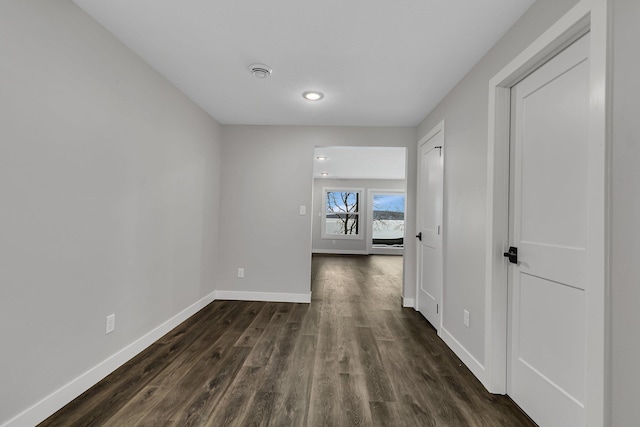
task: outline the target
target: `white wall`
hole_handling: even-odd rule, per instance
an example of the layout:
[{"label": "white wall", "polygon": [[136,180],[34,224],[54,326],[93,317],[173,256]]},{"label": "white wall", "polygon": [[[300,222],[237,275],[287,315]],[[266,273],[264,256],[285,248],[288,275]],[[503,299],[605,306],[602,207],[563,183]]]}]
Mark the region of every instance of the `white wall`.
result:
[{"label": "white wall", "polygon": [[[68,0],[18,0],[0,2],[0,338],[0,425],[85,372],[212,291],[216,272],[220,147],[220,126]],[[116,313],[116,331],[105,337],[105,315]]]},{"label": "white wall", "polygon": [[638,312],[640,300],[640,228],[637,224],[640,219],[640,139],[640,82],[640,58],[638,47],[640,36],[640,3],[636,0],[613,0],[613,115],[612,170],[612,265],[611,283],[612,303],[611,309],[612,319],[612,399],[613,419],[612,426],[627,427],[638,425],[638,404],[640,393],[640,316]]},{"label": "white wall", "polygon": [[[313,224],[312,245],[313,251],[318,253],[338,251],[347,251],[344,253],[363,252],[367,253],[367,242],[370,237],[368,233],[369,210],[368,199],[368,190],[405,190],[405,180],[352,179],[314,179],[313,202]],[[363,190],[360,206],[362,222],[361,227],[362,239],[321,239],[321,232],[322,218],[320,215],[324,206],[323,195],[322,191],[324,187],[337,188],[350,188]],[[413,244],[414,242],[412,236],[407,236],[407,241]]]},{"label": "white wall", "polygon": [[[313,163],[314,146],[394,146],[407,147],[409,159],[415,159],[416,128],[305,127],[277,126],[225,126],[223,128],[222,167],[222,186],[220,242],[220,289],[229,292],[267,292],[308,296],[310,289],[310,264],[311,260]],[[408,248],[405,263],[406,282],[412,284],[407,291],[413,297],[415,278],[415,247]],[[407,212],[415,212],[415,164],[410,161],[408,171]],[[237,267],[245,267],[245,278],[237,279]],[[299,205],[307,206],[308,215],[299,216]],[[414,223],[408,229],[408,235],[414,234]]]},{"label": "white wall", "polygon": [[[443,330],[460,343],[462,349],[478,361],[480,365],[484,364],[485,279],[485,232],[487,140],[488,130],[488,83],[492,77],[575,4],[578,0],[538,0],[418,127],[418,138],[424,137],[441,120],[445,120],[445,142],[444,171],[445,175],[444,238],[444,259]],[[463,312],[466,308],[470,313],[470,329],[463,325]]]}]

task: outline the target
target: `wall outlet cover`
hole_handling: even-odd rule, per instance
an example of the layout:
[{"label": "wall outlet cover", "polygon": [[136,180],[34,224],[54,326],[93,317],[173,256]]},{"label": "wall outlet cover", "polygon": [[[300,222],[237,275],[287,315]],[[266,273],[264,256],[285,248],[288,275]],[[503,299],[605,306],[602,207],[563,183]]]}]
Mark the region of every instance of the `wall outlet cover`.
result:
[{"label": "wall outlet cover", "polygon": [[115,314],[111,314],[106,317],[106,329],[105,334],[109,334],[115,331]]}]

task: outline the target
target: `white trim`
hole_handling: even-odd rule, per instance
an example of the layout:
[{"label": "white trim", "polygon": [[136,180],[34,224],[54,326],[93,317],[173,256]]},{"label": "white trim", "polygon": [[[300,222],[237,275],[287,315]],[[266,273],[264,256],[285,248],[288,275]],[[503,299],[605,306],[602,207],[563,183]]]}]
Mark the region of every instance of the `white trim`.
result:
[{"label": "white trim", "polygon": [[2,427],[32,426],[40,423],[100,381],[154,343],[167,333],[209,304],[214,301],[215,290],[149,332],[82,374],[21,413],[4,423]]},{"label": "white trim", "polygon": [[368,255],[369,253],[365,250],[353,250],[331,249],[312,249],[312,253],[315,254],[327,254],[350,255]]},{"label": "white trim", "polygon": [[609,81],[610,60],[608,54],[610,45],[609,30],[609,12],[610,2],[606,0],[592,0],[591,17],[590,85],[591,91],[589,142],[589,168],[592,172],[588,184],[590,204],[588,208],[593,215],[590,219],[589,240],[596,243],[589,245],[590,250],[587,256],[587,286],[589,290],[587,297],[587,352],[586,417],[588,426],[599,426],[610,425],[611,394],[607,385],[611,374],[609,366],[610,336],[610,301],[609,256],[610,252],[609,239],[611,222],[607,203],[610,199],[609,186],[611,182],[609,163],[611,147],[609,112],[611,108]]},{"label": "white trim", "polygon": [[606,380],[609,370],[605,365],[608,361],[606,344],[608,323],[608,275],[606,233],[608,221],[605,204],[609,180],[606,167],[607,155],[610,145],[607,137],[608,79],[608,0],[582,0],[490,80],[489,88],[487,182],[486,265],[485,372],[486,378],[479,377],[489,392],[506,394],[507,314],[507,266],[501,253],[508,245],[508,165],[510,89],[517,82],[587,31],[591,31],[590,73],[591,79],[591,114],[589,134],[590,157],[589,169],[594,172],[589,183],[590,247],[600,248],[589,253],[587,319],[587,389],[586,406],[588,424],[596,426],[605,425],[609,412],[609,397],[604,396]]},{"label": "white trim", "polygon": [[486,378],[486,374],[485,367],[461,344],[443,325],[439,332],[441,338],[471,371],[477,378],[481,379]]},{"label": "white trim", "polygon": [[415,308],[415,299],[413,298],[404,298],[403,296],[402,301],[403,299],[402,306],[404,307]]},{"label": "white trim", "polygon": [[307,293],[285,293],[263,292],[218,290],[214,292],[216,300],[256,301],[273,302],[304,303],[311,303],[311,292]]}]

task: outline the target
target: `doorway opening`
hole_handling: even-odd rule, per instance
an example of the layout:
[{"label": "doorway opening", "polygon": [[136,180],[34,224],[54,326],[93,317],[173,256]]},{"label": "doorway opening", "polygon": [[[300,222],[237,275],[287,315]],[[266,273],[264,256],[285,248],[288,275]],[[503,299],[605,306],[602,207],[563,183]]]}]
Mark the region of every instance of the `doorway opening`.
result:
[{"label": "doorway opening", "polygon": [[[329,146],[314,148],[314,173],[312,187],[312,255],[343,255],[347,256],[360,255],[403,255],[406,238],[404,223],[405,219],[406,197],[407,149],[403,147],[341,146]],[[404,262],[400,258],[400,266]]]}]

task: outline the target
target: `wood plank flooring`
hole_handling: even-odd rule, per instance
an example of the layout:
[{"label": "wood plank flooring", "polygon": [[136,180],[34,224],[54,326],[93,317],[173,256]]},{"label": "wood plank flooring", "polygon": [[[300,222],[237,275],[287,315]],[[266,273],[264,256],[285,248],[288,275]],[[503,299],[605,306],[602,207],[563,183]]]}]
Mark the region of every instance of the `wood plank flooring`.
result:
[{"label": "wood plank flooring", "polygon": [[535,426],[509,398],[489,394],[435,333],[434,329],[415,310],[401,307],[402,258],[391,256],[313,256],[311,304],[215,301],[45,421],[40,426],[408,426]]}]

